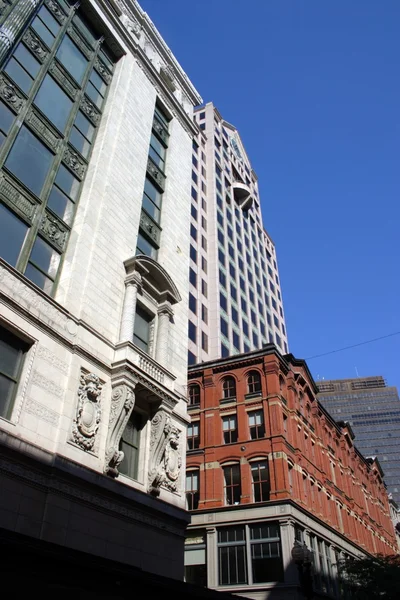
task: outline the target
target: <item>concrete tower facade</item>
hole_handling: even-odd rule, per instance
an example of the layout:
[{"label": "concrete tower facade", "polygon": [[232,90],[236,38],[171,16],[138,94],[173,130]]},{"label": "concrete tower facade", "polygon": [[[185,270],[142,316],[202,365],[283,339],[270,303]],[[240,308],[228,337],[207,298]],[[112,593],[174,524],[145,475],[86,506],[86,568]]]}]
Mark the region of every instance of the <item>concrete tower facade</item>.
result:
[{"label": "concrete tower facade", "polygon": [[275,247],[263,226],[257,179],[236,128],[223,119],[214,105],[210,103],[196,109],[194,116],[199,129],[197,137],[193,144],[192,169],[192,201],[190,230],[189,309],[189,364],[227,356],[256,349],[267,343],[275,343],[282,353],[288,352],[288,345]]}]

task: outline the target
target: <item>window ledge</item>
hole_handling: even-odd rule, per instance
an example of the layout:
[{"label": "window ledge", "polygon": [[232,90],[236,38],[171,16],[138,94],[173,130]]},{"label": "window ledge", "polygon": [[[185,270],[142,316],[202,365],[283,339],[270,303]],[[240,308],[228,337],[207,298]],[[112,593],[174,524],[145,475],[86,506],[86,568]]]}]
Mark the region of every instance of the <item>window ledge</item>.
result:
[{"label": "window ledge", "polygon": [[236,404],[237,400],[237,398],[235,397],[232,397],[228,398],[223,398],[219,400],[220,404]]},{"label": "window ledge", "polygon": [[260,390],[259,392],[255,392],[246,394],[245,396],[245,400],[249,400],[262,397],[262,393]]}]

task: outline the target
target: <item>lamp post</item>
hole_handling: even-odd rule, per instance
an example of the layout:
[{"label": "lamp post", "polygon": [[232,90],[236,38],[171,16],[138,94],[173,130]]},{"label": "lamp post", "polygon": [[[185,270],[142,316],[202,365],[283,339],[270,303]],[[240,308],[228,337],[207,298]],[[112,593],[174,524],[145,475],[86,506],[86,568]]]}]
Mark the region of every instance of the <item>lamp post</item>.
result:
[{"label": "lamp post", "polygon": [[312,600],[313,596],[313,584],[311,571],[312,565],[312,555],[306,544],[302,544],[295,539],[294,545],[291,552],[292,558],[298,568],[299,578],[301,589],[305,598],[308,600]]}]

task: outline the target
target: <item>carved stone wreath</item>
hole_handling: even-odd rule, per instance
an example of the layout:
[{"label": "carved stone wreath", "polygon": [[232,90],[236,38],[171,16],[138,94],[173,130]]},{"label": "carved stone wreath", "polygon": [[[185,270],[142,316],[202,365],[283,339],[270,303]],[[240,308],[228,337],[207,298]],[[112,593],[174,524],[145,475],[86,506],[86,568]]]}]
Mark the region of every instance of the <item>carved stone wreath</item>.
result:
[{"label": "carved stone wreath", "polygon": [[91,451],[94,447],[101,419],[101,397],[102,385],[98,376],[92,373],[87,373],[81,372],[80,385],[78,391],[78,401],[76,415],[73,422],[72,435],[71,440],[81,448],[86,451]]}]

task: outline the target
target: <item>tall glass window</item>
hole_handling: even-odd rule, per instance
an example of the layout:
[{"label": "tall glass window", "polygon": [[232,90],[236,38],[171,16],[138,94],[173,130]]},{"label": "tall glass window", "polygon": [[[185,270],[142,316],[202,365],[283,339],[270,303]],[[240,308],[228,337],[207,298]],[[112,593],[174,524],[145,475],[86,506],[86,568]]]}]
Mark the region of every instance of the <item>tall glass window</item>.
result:
[{"label": "tall glass window", "polygon": [[113,73],[114,61],[97,31],[86,23],[82,14],[61,1],[53,0],[39,8],[33,20],[23,33],[21,40],[13,50],[1,72],[5,92],[0,95],[0,143],[2,150],[0,192],[0,255],[46,292],[53,294],[85,174],[101,116],[101,111]]},{"label": "tall glass window", "polygon": [[120,472],[133,479],[137,479],[138,475],[139,456],[140,436],[140,432],[143,426],[143,421],[142,417],[139,413],[133,412],[127,424],[122,436],[119,449],[124,453],[124,457],[119,469]]},{"label": "tall glass window", "polygon": [[233,527],[218,530],[218,551],[219,573],[219,585],[230,585],[243,584],[247,583],[246,547],[245,532],[244,527]]}]

